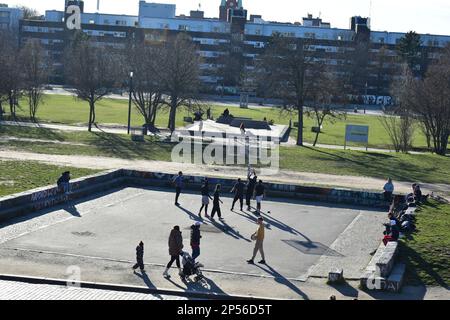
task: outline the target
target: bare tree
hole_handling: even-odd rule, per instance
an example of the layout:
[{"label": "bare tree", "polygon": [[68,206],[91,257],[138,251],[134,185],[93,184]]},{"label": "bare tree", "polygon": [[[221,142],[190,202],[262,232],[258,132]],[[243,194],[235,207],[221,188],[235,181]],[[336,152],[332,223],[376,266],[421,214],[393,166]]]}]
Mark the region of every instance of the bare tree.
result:
[{"label": "bare tree", "polygon": [[167,42],[162,49],[163,56],[163,60],[160,66],[158,74],[164,88],[164,92],[169,96],[170,100],[168,103],[170,108],[168,127],[172,132],[175,130],[176,120],[176,111],[182,107],[191,108],[195,106],[198,99],[198,92],[200,88],[199,68],[200,62],[199,57],[196,51],[196,47],[188,36],[182,33],[178,35],[174,41]]},{"label": "bare tree", "polygon": [[0,104],[4,113],[5,111],[4,104],[9,103],[11,117],[14,121],[16,118],[16,107],[17,105],[23,78],[20,71],[18,49],[18,44],[13,35],[6,31],[0,31]]},{"label": "bare tree", "polygon": [[446,155],[447,151],[450,131],[450,46],[443,51],[439,60],[431,65],[428,70],[423,79],[414,77],[411,70],[402,85],[402,89],[396,96],[403,108],[408,110],[420,123],[430,137],[433,145],[433,151],[440,155]]},{"label": "bare tree", "polygon": [[95,104],[109,94],[120,78],[118,66],[119,64],[118,55],[110,50],[100,46],[80,36],[66,52],[66,59],[65,72],[68,83],[74,87],[78,98],[89,103],[89,114],[88,131],[92,131],[92,126],[96,120],[96,115]]},{"label": "bare tree", "polygon": [[133,42],[128,50],[128,69],[134,73],[133,82],[132,100],[136,108],[143,117],[147,128],[153,132],[157,131],[155,123],[157,112],[165,103],[163,92],[163,88],[159,77],[159,73],[163,60],[163,52],[159,46],[150,46],[143,44],[134,44]]},{"label": "bare tree", "polygon": [[391,93],[396,97],[394,105],[384,111],[384,115],[379,116],[378,118],[383,127],[386,131],[396,152],[401,152],[406,153],[411,149],[415,123],[413,115],[409,108],[410,104],[410,101],[407,90],[414,81],[414,77],[410,69],[405,62],[402,67],[402,76],[401,80],[391,86]]},{"label": "bare tree", "polygon": [[38,41],[28,41],[22,49],[20,53],[20,58],[23,77],[23,90],[28,102],[30,119],[36,122],[36,114],[43,98],[44,85],[47,83],[49,71],[49,65],[46,60],[46,56],[43,48]]},{"label": "bare tree", "polygon": [[41,19],[41,15],[39,13],[36,9],[25,6],[17,6],[17,8],[22,10],[23,12],[23,19]]},{"label": "bare tree", "polygon": [[346,118],[346,113],[335,108],[334,106],[339,102],[343,102],[343,98],[341,95],[344,83],[330,72],[324,65],[320,66],[319,64],[310,72],[314,72],[314,78],[315,80],[309,88],[305,104],[308,108],[305,113],[309,117],[315,118],[317,125],[315,138],[312,146],[316,146],[324,122],[326,118],[329,118],[332,123],[336,120]]},{"label": "bare tree", "polygon": [[287,38],[279,35],[275,35],[268,44],[264,53],[258,61],[255,72],[259,75],[257,81],[273,97],[281,99],[284,101],[285,110],[298,112],[298,126],[297,145],[303,146],[304,103],[308,92],[314,81],[311,70],[315,65],[311,56],[308,52],[310,45],[308,39]]}]

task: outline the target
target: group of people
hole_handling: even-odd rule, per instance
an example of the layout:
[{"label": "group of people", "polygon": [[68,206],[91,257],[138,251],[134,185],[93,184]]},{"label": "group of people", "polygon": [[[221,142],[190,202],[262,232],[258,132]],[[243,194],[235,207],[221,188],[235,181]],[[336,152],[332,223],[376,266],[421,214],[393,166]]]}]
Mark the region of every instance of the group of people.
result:
[{"label": "group of people", "polygon": [[412,184],[412,189],[410,193],[405,196],[394,196],[394,186],[391,178],[389,178],[383,189],[384,189],[384,197],[386,201],[390,201],[391,203],[388,215],[389,222],[384,224],[385,228],[383,241],[385,245],[391,241],[397,241],[399,238],[401,233],[407,233],[412,232],[416,229],[415,224],[415,219],[414,215],[408,212],[408,208],[415,207],[424,200],[420,185],[417,183]]},{"label": "group of people", "polygon": [[[254,170],[249,170],[247,178],[247,183],[245,183],[239,178],[230,191],[234,196],[231,208],[232,212],[237,202],[239,202],[240,211],[243,211],[244,203],[244,197],[247,210],[251,210],[251,201],[254,196],[256,203],[256,214],[260,215],[262,202],[265,196],[266,190],[262,180],[258,181],[256,173]],[[221,208],[222,201],[221,198],[221,192],[222,186],[217,183],[214,189],[213,196],[210,195],[209,178],[204,178],[200,189],[201,197],[201,206],[198,215],[201,219],[203,210],[206,218],[214,219],[215,215],[217,214],[220,220],[223,220]],[[175,187],[175,205],[180,207],[179,198],[184,186],[184,182],[183,173],[180,171],[177,176],[172,180]],[[211,212],[211,216],[208,215],[208,209],[210,202],[212,199],[213,205]]]},{"label": "group of people", "polygon": [[[250,264],[254,264],[254,260],[259,252],[261,256],[260,264],[266,264],[263,245],[265,234],[264,218],[261,215],[261,204],[265,196],[265,186],[261,180],[257,181],[257,176],[255,171],[249,169],[246,184],[239,178],[233,186],[230,192],[234,194],[231,209],[232,212],[237,202],[242,212],[244,208],[244,197],[247,205],[247,210],[251,210],[251,202],[253,195],[257,203],[257,209],[255,213],[258,217],[257,219],[258,229],[250,236],[255,243],[252,257],[246,262]],[[186,263],[192,260],[192,265],[203,267],[202,265],[194,261],[200,256],[200,245],[202,236],[200,230],[203,220],[195,222],[190,228],[190,240],[191,254],[187,253],[184,249],[182,232],[179,226],[174,226],[169,235],[168,243],[170,260],[167,265],[163,273],[163,277],[170,278],[169,271],[174,262],[179,270],[179,276],[186,276]],[[224,202],[220,199],[221,185],[216,184],[212,198],[209,192],[209,182],[208,178],[204,178],[200,190],[202,203],[198,215],[201,220],[203,210],[206,218],[214,220],[216,213],[220,220],[223,220],[221,208],[220,205]],[[184,182],[183,173],[180,171],[172,181],[175,187],[175,205],[180,207],[179,198],[184,186]],[[134,270],[140,268],[142,272],[145,271],[143,262],[144,246],[142,240],[136,248],[136,263],[133,267]],[[211,215],[208,215],[208,207],[211,199],[214,203],[211,211]],[[180,258],[184,259],[180,263]]]}]

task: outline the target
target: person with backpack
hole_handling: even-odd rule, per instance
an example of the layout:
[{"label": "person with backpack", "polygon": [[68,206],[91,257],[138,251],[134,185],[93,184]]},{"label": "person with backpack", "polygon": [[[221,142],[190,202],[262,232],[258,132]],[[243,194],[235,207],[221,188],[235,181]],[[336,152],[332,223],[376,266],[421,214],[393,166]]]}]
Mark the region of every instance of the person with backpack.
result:
[{"label": "person with backpack", "polygon": [[170,276],[168,272],[174,262],[176,262],[176,265],[179,270],[179,274],[182,275],[182,272],[180,262],[180,255],[182,252],[183,246],[183,242],[182,233],[179,226],[174,226],[174,227],[171,231],[168,242],[169,248],[169,254],[171,258],[171,259],[167,265],[165,270],[163,274],[164,277],[169,278],[170,278]]},{"label": "person with backpack", "polygon": [[200,227],[202,223],[198,221],[191,226],[190,245],[191,243],[192,253],[192,258],[195,262],[195,260],[200,254],[200,240],[202,237],[200,233]]},{"label": "person with backpack", "polygon": [[173,184],[175,185],[176,191],[175,201],[175,205],[177,206],[181,205],[178,202],[179,196],[181,193],[183,186],[183,173],[180,171],[177,176],[173,179]]},{"label": "person with backpack", "polygon": [[220,193],[221,185],[217,183],[213,197],[213,208],[211,212],[211,220],[213,220],[216,213],[218,214],[220,220],[224,220],[223,219],[221,215],[220,203],[224,203],[220,200]]},{"label": "person with backpack", "polygon": [[145,271],[144,268],[143,258],[144,254],[144,243],[141,241],[136,248],[136,264],[131,268],[134,270],[135,270],[139,267],[142,273],[143,272]]},{"label": "person with backpack", "polygon": [[255,172],[254,169],[252,173],[249,172],[248,175],[247,180],[246,199],[247,210],[250,210],[251,208],[251,199],[254,193],[254,191],[257,181],[257,177]]},{"label": "person with backpack", "polygon": [[232,193],[234,192],[235,193],[234,198],[232,203],[231,212],[232,210],[233,212],[235,203],[239,200],[240,206],[240,210],[243,211],[243,207],[244,191],[245,186],[241,179],[239,178],[233,187],[230,192]]}]

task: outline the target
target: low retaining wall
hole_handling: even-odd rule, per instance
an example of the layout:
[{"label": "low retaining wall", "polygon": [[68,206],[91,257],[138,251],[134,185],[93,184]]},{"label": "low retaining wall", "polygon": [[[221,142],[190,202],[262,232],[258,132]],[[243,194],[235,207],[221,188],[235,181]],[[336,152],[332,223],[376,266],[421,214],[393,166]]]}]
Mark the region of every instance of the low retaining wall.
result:
[{"label": "low retaining wall", "polygon": [[[56,186],[44,187],[0,198],[0,222],[19,216],[51,207],[65,202],[69,199],[73,200],[97,193],[106,191],[116,187],[128,186],[147,187],[166,187],[173,188],[172,182],[173,174],[120,169],[122,170],[109,171],[71,181],[71,194],[68,196],[59,191]],[[384,199],[381,193],[317,187],[311,187],[274,183],[265,183],[268,197],[275,197],[324,202],[348,205],[353,205],[387,209],[389,205]],[[185,190],[199,190],[204,176],[185,176]],[[225,188],[231,188],[237,180],[213,177],[208,177],[212,189],[215,184],[220,184]]]}]

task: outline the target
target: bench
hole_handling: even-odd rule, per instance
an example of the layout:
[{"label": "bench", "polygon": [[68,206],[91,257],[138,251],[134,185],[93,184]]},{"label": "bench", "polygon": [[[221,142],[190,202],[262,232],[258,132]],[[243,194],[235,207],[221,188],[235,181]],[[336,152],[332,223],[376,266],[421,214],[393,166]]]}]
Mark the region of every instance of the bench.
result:
[{"label": "bench", "polygon": [[391,272],[393,268],[396,255],[398,247],[398,242],[391,241],[393,242],[388,242],[381,255],[376,263],[376,274],[382,277],[388,277]]},{"label": "bench", "polygon": [[194,122],[192,117],[185,117],[184,116],[183,121],[189,123],[193,123]]}]

